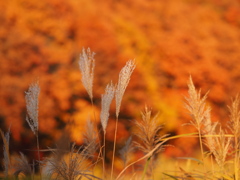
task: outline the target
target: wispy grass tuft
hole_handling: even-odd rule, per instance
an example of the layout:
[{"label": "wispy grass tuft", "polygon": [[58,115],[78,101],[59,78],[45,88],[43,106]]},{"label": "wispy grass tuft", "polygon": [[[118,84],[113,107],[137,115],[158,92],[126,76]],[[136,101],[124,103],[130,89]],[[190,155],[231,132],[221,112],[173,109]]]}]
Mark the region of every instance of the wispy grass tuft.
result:
[{"label": "wispy grass tuft", "polygon": [[27,158],[26,157],[23,153],[20,152],[20,157],[18,158],[16,158],[16,164],[14,166],[15,170],[14,175],[18,180],[18,176],[22,173],[25,177],[30,177],[30,179],[33,179],[34,172],[34,168],[32,167],[31,166],[28,162]]},{"label": "wispy grass tuft", "polygon": [[[141,143],[135,142],[136,147],[138,148],[145,153],[147,153],[149,152],[156,147],[156,145],[163,142],[164,141],[162,140],[168,136],[168,134],[161,136],[159,134],[160,130],[164,127],[161,125],[159,125],[158,120],[158,114],[153,117],[151,117],[152,115],[150,114],[152,114],[148,107],[145,107],[145,111],[141,113],[142,115],[142,120],[140,121],[134,121],[135,126],[137,127],[137,131],[135,133],[136,137],[137,136]],[[159,146],[159,149],[154,152],[157,153],[162,150],[163,146]]]},{"label": "wispy grass tuft", "polygon": [[88,158],[92,160],[94,160],[94,157],[95,151],[96,153],[99,148],[99,145],[97,131],[95,128],[95,127],[92,121],[91,120],[87,120],[86,130],[84,134],[83,135],[84,137],[83,142],[84,140],[85,149],[85,153]]},{"label": "wispy grass tuft", "polygon": [[[147,106],[145,106],[145,110],[142,114],[142,120],[140,121],[134,121],[134,123],[137,128],[137,130],[135,134],[138,138],[140,142],[136,141],[135,142],[135,146],[146,154],[154,149],[155,149],[154,153],[148,159],[146,163],[143,175],[143,179],[148,167],[149,162],[150,164],[150,168],[152,176],[153,176],[153,156],[164,149],[164,145],[163,144],[168,140],[164,139],[170,135],[166,134],[161,136],[159,133],[162,128],[162,127],[158,122],[158,114],[156,115],[152,118],[151,115],[151,110],[149,110]],[[159,147],[156,149],[154,148]]]},{"label": "wispy grass tuft", "polygon": [[59,159],[58,154],[62,154],[61,150],[55,150],[52,151],[53,155],[53,157],[47,160],[48,168],[47,167],[48,172],[44,172],[49,176],[56,179],[73,180],[85,178],[88,179],[100,179],[91,174],[89,170],[90,166],[92,166],[87,163],[86,164],[87,157],[84,151],[81,151],[82,148],[76,148],[75,144],[74,143],[71,147],[70,151],[67,153],[66,157],[61,157],[63,158]]}]

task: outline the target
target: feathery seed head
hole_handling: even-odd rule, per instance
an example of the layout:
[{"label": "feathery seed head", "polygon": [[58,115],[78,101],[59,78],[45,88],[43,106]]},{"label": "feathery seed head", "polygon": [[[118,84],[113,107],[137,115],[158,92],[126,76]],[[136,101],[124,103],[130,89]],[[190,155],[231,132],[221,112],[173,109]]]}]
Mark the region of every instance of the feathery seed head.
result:
[{"label": "feathery seed head", "polygon": [[189,97],[185,97],[186,101],[185,106],[186,108],[190,113],[193,119],[190,123],[195,126],[199,131],[201,127],[201,126],[203,123],[203,122],[209,114],[211,109],[209,108],[211,107],[206,107],[206,103],[207,93],[201,98],[201,90],[199,90],[199,92],[196,90],[191,77],[190,75],[188,86],[189,90],[188,91]]},{"label": "feathery seed head", "polygon": [[101,122],[104,132],[106,131],[106,128],[109,116],[109,111],[112,100],[114,97],[115,91],[115,87],[112,83],[108,84],[105,90],[105,94],[102,95],[102,101],[101,106],[102,104],[100,116]]},{"label": "feathery seed head", "polygon": [[120,72],[117,86],[116,91],[116,116],[118,117],[120,110],[121,103],[123,95],[130,80],[130,77],[132,73],[136,66],[135,61],[133,60],[129,60],[126,64],[122,69]]},{"label": "feathery seed head", "polygon": [[25,93],[25,97],[27,112],[28,116],[26,117],[26,121],[27,121],[30,127],[34,134],[36,134],[38,130],[38,99],[40,91],[40,88],[38,82],[36,82],[31,84],[28,91],[26,92]]},{"label": "feathery seed head", "polygon": [[232,100],[232,105],[230,106],[228,106],[230,112],[230,116],[229,127],[231,131],[236,137],[240,137],[240,99],[238,94],[235,99]]},{"label": "feathery seed head", "polygon": [[94,57],[95,53],[91,53],[90,48],[87,49],[87,53],[83,47],[82,51],[82,54],[80,54],[79,62],[79,66],[82,76],[82,81],[83,85],[85,88],[91,99],[92,101],[93,97],[92,88],[93,84],[94,72],[95,65],[95,61]]},{"label": "feathery seed head", "polygon": [[[138,129],[137,133],[134,134],[143,142],[141,144],[137,142],[135,142],[136,147],[140,149],[142,151],[146,153],[150,152],[152,150],[159,144],[162,144],[167,141],[162,139],[166,138],[169,135],[167,134],[161,136],[160,137],[159,132],[162,128],[162,126],[158,124],[157,119],[158,121],[158,114],[156,115],[152,118],[151,115],[151,110],[149,110],[146,106],[144,112],[142,112],[142,120],[138,122],[139,121],[136,121],[134,122]],[[163,146],[159,146],[155,153],[157,153],[163,150]]]}]

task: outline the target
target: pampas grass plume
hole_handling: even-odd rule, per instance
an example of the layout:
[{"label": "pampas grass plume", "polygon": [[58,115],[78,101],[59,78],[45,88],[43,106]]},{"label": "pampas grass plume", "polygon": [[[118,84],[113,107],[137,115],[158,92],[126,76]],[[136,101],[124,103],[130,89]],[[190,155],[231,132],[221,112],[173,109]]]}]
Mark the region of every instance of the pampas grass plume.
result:
[{"label": "pampas grass plume", "polygon": [[38,130],[38,99],[40,91],[40,88],[38,82],[36,82],[31,84],[28,91],[26,93],[25,91],[25,96],[27,112],[28,116],[26,117],[26,121],[27,121],[30,127],[34,134],[36,134]]},{"label": "pampas grass plume", "polygon": [[120,72],[117,86],[116,91],[116,117],[120,116],[119,115],[121,103],[123,95],[130,80],[130,77],[132,73],[136,66],[135,61],[133,60],[129,60],[126,64],[122,69]]},{"label": "pampas grass plume", "polygon": [[93,97],[92,88],[93,84],[94,72],[95,65],[95,61],[94,57],[95,53],[91,53],[90,48],[87,49],[87,53],[83,47],[82,52],[80,55],[79,62],[79,66],[82,76],[82,81],[83,85],[85,88],[91,99],[92,101]]},{"label": "pampas grass plume", "polygon": [[106,128],[109,116],[109,111],[111,103],[114,97],[115,91],[115,87],[112,83],[112,82],[109,84],[108,84],[105,90],[105,94],[102,95],[102,104],[100,116],[101,122],[104,132],[106,132]]}]

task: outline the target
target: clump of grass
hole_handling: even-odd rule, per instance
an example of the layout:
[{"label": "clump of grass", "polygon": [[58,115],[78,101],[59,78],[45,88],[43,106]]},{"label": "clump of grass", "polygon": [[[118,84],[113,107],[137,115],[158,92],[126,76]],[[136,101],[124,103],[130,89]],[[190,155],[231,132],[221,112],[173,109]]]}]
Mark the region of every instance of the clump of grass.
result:
[{"label": "clump of grass", "polygon": [[[156,115],[152,118],[151,115],[151,110],[149,110],[147,106],[145,106],[145,110],[146,111],[142,112],[142,120],[140,121],[134,121],[135,126],[137,127],[137,132],[134,134],[137,136],[141,143],[137,142],[136,140],[135,145],[135,146],[146,154],[154,149],[155,149],[155,150],[152,155],[148,158],[147,163],[151,162],[150,169],[151,169],[151,173],[153,176],[153,156],[164,149],[164,145],[163,144],[168,140],[164,139],[169,135],[167,134],[161,136],[160,137],[159,132],[162,128],[162,127],[158,122],[158,114]],[[143,177],[144,177],[146,169],[144,171]],[[158,148],[156,149],[155,148],[158,146]]]},{"label": "clump of grass", "polygon": [[89,169],[91,165],[87,164],[86,163],[86,159],[87,157],[85,153],[85,150],[81,151],[81,147],[77,148],[76,148],[74,143],[71,147],[70,152],[67,153],[67,157],[63,157],[59,160],[59,153],[62,154],[61,150],[57,149],[56,151],[52,150],[53,156],[53,157],[48,159],[47,161],[48,165],[47,172],[44,173],[48,175],[48,177],[49,177],[57,179],[70,180],[81,179],[84,177],[88,179],[101,179],[96,177],[90,173]]},{"label": "clump of grass", "polygon": [[230,117],[229,126],[230,130],[234,137],[234,153],[235,151],[234,158],[234,163],[235,179],[238,180],[239,178],[239,164],[240,154],[239,150],[240,146],[240,105],[240,99],[238,94],[232,101],[232,102],[231,106],[228,107],[230,112]]},{"label": "clump of grass", "polygon": [[[159,131],[164,127],[161,125],[159,125],[158,120],[158,114],[153,117],[152,118],[152,114],[151,109],[150,111],[148,107],[145,107],[145,111],[141,113],[142,115],[142,120],[140,121],[134,121],[134,125],[137,127],[137,131],[135,134],[141,142],[142,143],[135,142],[136,147],[138,148],[145,153],[147,153],[149,152],[156,147],[159,143],[163,144],[165,141],[162,140],[168,136],[168,134],[161,136],[159,135]],[[154,152],[156,153],[160,152],[162,150],[163,146],[159,146],[159,148]]]},{"label": "clump of grass", "polygon": [[26,178],[35,179],[33,178],[34,174],[34,163],[31,168],[31,166],[28,162],[27,158],[26,157],[23,153],[20,152],[20,157],[16,158],[15,161],[16,159],[16,164],[14,166],[15,169],[14,176],[18,179],[19,176],[22,175]]}]

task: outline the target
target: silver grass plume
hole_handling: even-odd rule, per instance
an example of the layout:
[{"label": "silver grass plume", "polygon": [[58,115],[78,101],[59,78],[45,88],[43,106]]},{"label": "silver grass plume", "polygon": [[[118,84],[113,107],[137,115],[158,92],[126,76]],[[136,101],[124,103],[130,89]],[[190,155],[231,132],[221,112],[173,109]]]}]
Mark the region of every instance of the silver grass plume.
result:
[{"label": "silver grass plume", "polygon": [[95,53],[91,53],[90,48],[87,49],[87,53],[83,47],[82,52],[80,55],[79,62],[79,66],[82,76],[82,81],[83,85],[85,88],[91,99],[92,101],[93,97],[92,88],[93,84],[94,72],[95,65],[95,61],[94,57]]},{"label": "silver grass plume", "polygon": [[130,80],[130,77],[132,73],[136,66],[135,61],[133,60],[129,60],[126,64],[122,69],[120,72],[117,86],[116,91],[116,117],[118,117],[120,110],[121,103],[123,95]]},{"label": "silver grass plume", "polygon": [[102,95],[102,101],[101,106],[102,104],[100,116],[101,122],[104,132],[104,133],[106,132],[106,128],[109,116],[109,111],[112,100],[114,97],[115,91],[115,87],[112,83],[112,82],[109,84],[108,84],[105,90],[105,94]]},{"label": "silver grass plume", "polygon": [[31,84],[28,91],[26,93],[25,91],[25,96],[27,112],[28,116],[26,117],[26,121],[27,121],[31,129],[35,135],[37,134],[38,130],[38,99],[40,91],[40,88],[38,82],[36,82]]},{"label": "silver grass plume", "polygon": [[3,140],[3,152],[4,158],[3,156],[4,170],[4,176],[7,177],[8,177],[8,173],[10,165],[10,161],[9,148],[10,131],[10,128],[8,132],[4,134],[4,133],[0,128],[0,132]]}]

